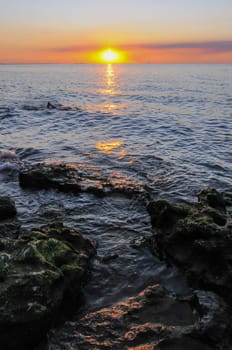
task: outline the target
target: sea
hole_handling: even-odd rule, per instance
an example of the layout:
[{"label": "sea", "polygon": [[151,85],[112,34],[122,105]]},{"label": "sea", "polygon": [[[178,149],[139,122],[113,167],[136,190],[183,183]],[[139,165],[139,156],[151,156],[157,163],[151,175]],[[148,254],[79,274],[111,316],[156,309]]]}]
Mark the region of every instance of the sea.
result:
[{"label": "sea", "polygon": [[[232,193],[232,65],[189,65],[115,65],[44,65],[0,65],[0,196],[8,195],[15,201],[18,213],[18,220],[25,229],[46,224],[52,220],[61,221],[66,225],[79,228],[97,247],[97,255],[92,264],[92,273],[84,289],[86,302],[83,312],[111,305],[138,292],[152,281],[156,281],[173,291],[183,293],[187,287],[184,277],[174,268],[168,267],[139,243],[151,234],[150,218],[146,210],[137,198],[126,198],[119,196],[96,197],[92,194],[71,195],[51,190],[34,191],[21,189],[18,182],[18,172],[21,166],[38,162],[80,164],[87,167],[94,167],[100,171],[115,174],[125,182],[138,181],[144,185],[153,199],[163,198],[173,202],[183,203],[196,201],[196,194],[203,188],[212,187],[220,191]],[[56,108],[48,108],[48,103],[52,104]]]}]

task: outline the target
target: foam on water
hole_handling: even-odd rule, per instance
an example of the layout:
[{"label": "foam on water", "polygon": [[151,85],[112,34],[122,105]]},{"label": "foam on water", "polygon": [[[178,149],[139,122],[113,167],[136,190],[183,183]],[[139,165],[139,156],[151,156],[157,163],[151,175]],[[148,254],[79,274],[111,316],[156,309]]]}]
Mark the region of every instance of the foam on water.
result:
[{"label": "foam on water", "polygon": [[2,149],[4,150],[0,150],[0,173],[3,173],[12,174],[19,169],[19,158],[14,150],[8,150]]}]

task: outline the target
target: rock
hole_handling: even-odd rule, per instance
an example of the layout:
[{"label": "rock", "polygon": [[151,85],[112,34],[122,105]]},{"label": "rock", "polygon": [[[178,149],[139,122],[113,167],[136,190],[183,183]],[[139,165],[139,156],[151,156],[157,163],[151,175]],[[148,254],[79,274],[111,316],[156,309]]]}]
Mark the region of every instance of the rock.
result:
[{"label": "rock", "polygon": [[133,179],[116,172],[107,174],[103,174],[100,170],[94,167],[83,164],[76,165],[70,164],[50,164],[40,163],[33,165],[26,165],[20,169],[19,178],[20,185],[24,188],[41,189],[49,189],[54,188],[64,192],[71,192],[75,194],[82,192],[92,193],[99,196],[103,196],[108,194],[117,193],[123,194],[128,196],[144,194],[144,189],[142,184]]},{"label": "rock", "polygon": [[53,103],[49,102],[47,104],[47,109],[53,109],[63,111],[81,110],[80,108],[76,107],[74,108],[66,106],[62,106],[61,104],[54,105]]},{"label": "rock", "polygon": [[[49,348],[58,350],[69,349],[71,344],[72,349],[87,350],[108,350],[112,349],[116,350],[127,349],[139,350],[164,349],[193,350],[197,349],[204,350],[211,350],[216,348],[220,342],[225,350],[227,345],[228,338],[227,336],[229,319],[223,301],[212,293],[208,301],[214,305],[211,311],[205,305],[201,305],[201,300],[196,296],[177,297],[176,295],[170,293],[159,285],[150,285],[139,293],[137,296],[129,298],[113,306],[94,311],[84,315],[70,322],[66,322],[65,326],[61,329],[50,331],[49,336]],[[208,337],[206,334],[210,332],[210,324],[217,321],[217,316],[224,320],[228,327],[221,333],[222,339]]]},{"label": "rock", "polygon": [[112,253],[107,255],[106,255],[100,258],[100,261],[103,263],[108,263],[110,261],[114,260],[118,258],[118,254],[116,253]]},{"label": "rock", "polygon": [[8,197],[0,197],[0,220],[3,220],[14,217],[17,214],[16,209],[14,201]]},{"label": "rock", "polygon": [[47,108],[50,109],[56,109],[56,106],[50,102],[47,103]]},{"label": "rock", "polygon": [[38,163],[36,166],[27,166],[20,170],[19,175],[19,181],[21,186],[25,188],[47,189],[51,188],[55,188],[59,190],[64,192],[68,192],[79,193],[81,189],[80,186],[80,176],[79,172],[71,167],[62,164],[60,165],[47,165]]},{"label": "rock", "polygon": [[226,210],[226,201],[221,193],[217,192],[216,190],[211,188],[208,188],[201,191],[197,194],[199,203],[202,203],[211,207],[212,208],[224,211]]},{"label": "rock", "polygon": [[196,287],[214,291],[225,298],[231,303],[232,299],[232,239],[231,212],[226,211],[226,201],[223,195],[212,189],[207,189],[199,193],[198,198],[198,203],[187,206],[172,205],[164,201],[153,201],[148,206],[148,210],[151,216],[151,220],[154,231],[153,237],[150,240],[151,249],[169,262],[177,265],[185,272],[192,285]]},{"label": "rock", "polygon": [[177,218],[186,216],[186,208],[178,206],[173,206],[170,204],[165,200],[160,200],[156,201],[152,201],[148,204],[147,209],[151,217],[151,222],[153,226],[161,228],[165,227],[167,228],[172,227],[172,225],[176,222]]},{"label": "rock", "polygon": [[88,240],[83,238],[77,230],[65,227],[61,224],[54,224],[40,228],[36,228],[26,233],[20,235],[18,239],[6,238],[8,239],[0,239],[0,340],[1,348],[5,350],[22,349],[32,349],[33,346],[37,345],[57,318],[67,310],[74,309],[80,300],[81,287],[88,268],[89,260],[96,251]]}]

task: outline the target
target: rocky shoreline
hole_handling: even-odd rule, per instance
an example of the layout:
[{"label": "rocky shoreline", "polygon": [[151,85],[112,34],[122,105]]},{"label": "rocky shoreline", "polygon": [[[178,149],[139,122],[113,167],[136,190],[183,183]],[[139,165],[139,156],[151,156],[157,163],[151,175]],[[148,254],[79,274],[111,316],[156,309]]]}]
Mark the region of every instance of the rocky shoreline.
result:
[{"label": "rocky shoreline", "polygon": [[82,285],[89,271],[90,259],[97,253],[96,248],[89,240],[83,237],[77,228],[66,227],[61,223],[53,223],[28,230],[22,229],[17,219],[17,210],[11,198],[0,197],[0,343],[4,350],[31,349],[47,336],[49,340],[45,348],[51,350],[86,349],[123,349],[150,350],[155,349],[176,350],[193,349],[204,350],[217,349],[232,350],[231,308],[232,268],[232,196],[220,193],[213,189],[202,190],[198,195],[198,202],[186,205],[172,204],[162,199],[154,200],[144,186],[140,183],[122,176],[99,173],[93,168],[83,168],[67,164],[39,164],[22,166],[19,172],[19,183],[22,188],[31,190],[52,189],[77,195],[81,193],[89,193],[102,197],[112,193],[129,197],[138,196],[150,215],[153,232],[151,237],[142,243],[168,264],[177,266],[187,278],[192,291],[188,295],[182,296],[172,293],[159,284],[150,284],[136,295],[114,305],[83,315],[79,315],[60,328],[53,329],[59,319],[69,318],[69,312],[77,309],[81,302]]},{"label": "rocky shoreline", "polygon": [[3,349],[31,349],[38,344],[46,335],[48,331],[57,321],[78,307],[82,299],[81,294],[83,282],[88,272],[89,262],[95,253],[95,248],[89,240],[85,239],[77,229],[66,227],[61,223],[51,224],[46,226],[33,228],[27,231],[20,229],[14,221],[16,210],[11,199],[5,197],[0,199],[0,206],[5,219],[12,218],[11,226],[8,222],[1,221],[0,232],[0,343]]}]

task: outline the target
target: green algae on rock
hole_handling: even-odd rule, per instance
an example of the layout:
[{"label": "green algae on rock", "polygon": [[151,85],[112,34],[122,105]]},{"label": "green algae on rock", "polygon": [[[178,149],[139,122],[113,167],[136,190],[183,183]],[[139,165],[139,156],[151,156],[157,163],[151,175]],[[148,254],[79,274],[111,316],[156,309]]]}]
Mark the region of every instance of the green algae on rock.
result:
[{"label": "green algae on rock", "polygon": [[77,230],[65,227],[61,224],[54,224],[39,228],[33,229],[26,234],[23,234],[16,239],[8,238],[0,239],[0,342],[4,349],[30,349],[41,340],[57,317],[62,312],[67,308],[75,308],[79,301],[82,283],[88,268],[89,259],[93,256],[95,250],[89,240],[83,238]]},{"label": "green algae on rock", "polygon": [[232,202],[229,198],[213,189],[209,188],[198,193],[198,202],[191,205],[173,205],[165,201],[153,201],[149,203],[148,207],[154,232],[150,244],[153,251],[163,257],[169,262],[173,263],[180,267],[187,275],[192,285],[196,287],[214,291],[231,302],[232,288],[232,240],[231,217],[231,211],[226,209]]}]

